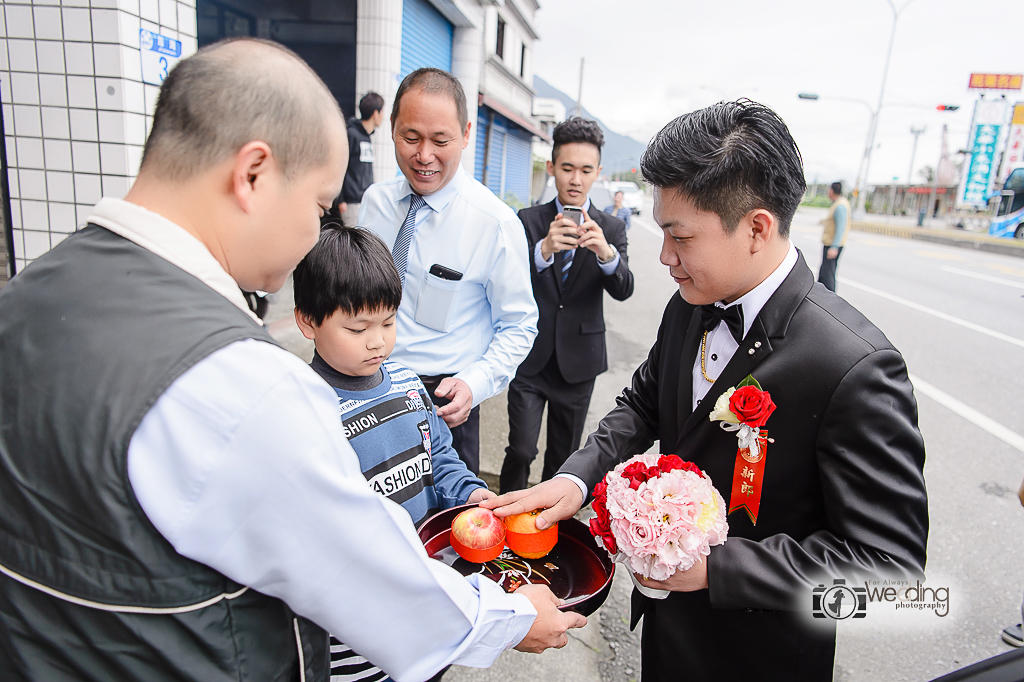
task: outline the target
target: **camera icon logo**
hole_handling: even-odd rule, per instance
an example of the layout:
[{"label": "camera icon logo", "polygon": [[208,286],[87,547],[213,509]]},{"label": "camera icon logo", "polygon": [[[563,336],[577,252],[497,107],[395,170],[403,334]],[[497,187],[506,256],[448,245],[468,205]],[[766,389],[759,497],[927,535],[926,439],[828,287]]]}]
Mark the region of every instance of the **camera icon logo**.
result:
[{"label": "camera icon logo", "polygon": [[836,620],[841,620],[849,618],[864,618],[867,614],[867,591],[865,587],[852,587],[846,585],[846,579],[833,579],[833,584],[827,587],[823,584],[819,584],[812,592],[812,614],[814,618],[830,618]]}]

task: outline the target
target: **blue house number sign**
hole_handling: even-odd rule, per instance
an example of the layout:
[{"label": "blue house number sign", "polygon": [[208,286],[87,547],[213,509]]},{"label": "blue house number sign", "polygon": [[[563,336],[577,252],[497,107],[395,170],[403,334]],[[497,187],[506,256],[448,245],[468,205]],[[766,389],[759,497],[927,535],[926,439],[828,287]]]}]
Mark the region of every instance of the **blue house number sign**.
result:
[{"label": "blue house number sign", "polygon": [[161,85],[171,69],[181,57],[181,42],[172,38],[143,29],[140,29],[140,38],[142,77],[144,82],[155,85]]}]

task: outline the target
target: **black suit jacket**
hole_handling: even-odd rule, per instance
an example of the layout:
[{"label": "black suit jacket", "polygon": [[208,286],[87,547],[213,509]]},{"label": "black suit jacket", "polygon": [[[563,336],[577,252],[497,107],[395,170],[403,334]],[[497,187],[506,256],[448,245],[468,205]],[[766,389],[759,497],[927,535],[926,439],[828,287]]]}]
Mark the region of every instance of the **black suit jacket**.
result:
[{"label": "black suit jacket", "polygon": [[774,441],[767,448],[760,513],[756,527],[742,510],[729,515],[729,538],[708,556],[708,590],[672,594],[662,602],[634,595],[634,621],[644,613],[644,680],[677,679],[681,669],[694,671],[690,679],[832,679],[835,629],[808,627],[813,587],[836,576],[855,581],[889,578],[912,580],[923,576],[928,525],[926,492],[923,478],[924,446],[917,425],[917,405],[902,356],[861,313],[814,281],[801,254],[794,269],[762,309],[729,364],[696,410],[692,410],[692,371],[702,335],[699,310],[674,294],[665,311],[656,344],[599,428],[560,470],[580,477],[592,488],[615,464],[650,447],[657,438],[664,453],[675,453],[705,470],[728,503],[737,448],[736,437],[708,419],[717,397],[752,373],[778,406],[765,426]]},{"label": "black suit jacket", "polygon": [[633,294],[634,278],[628,267],[626,230],[624,222],[592,206],[587,215],[600,226],[608,243],[618,251],[620,260],[614,273],[606,276],[600,268],[596,255],[588,249],[576,249],[566,283],[561,282],[561,259],[556,255],[554,264],[541,272],[537,271],[534,256],[535,245],[547,236],[550,224],[558,213],[554,199],[546,204],[523,209],[518,213],[527,233],[533,290],[539,310],[538,333],[532,349],[517,371],[518,376],[532,376],[544,369],[554,351],[563,379],[572,384],[592,379],[608,369],[603,310],[604,290],[617,300],[624,300]]}]

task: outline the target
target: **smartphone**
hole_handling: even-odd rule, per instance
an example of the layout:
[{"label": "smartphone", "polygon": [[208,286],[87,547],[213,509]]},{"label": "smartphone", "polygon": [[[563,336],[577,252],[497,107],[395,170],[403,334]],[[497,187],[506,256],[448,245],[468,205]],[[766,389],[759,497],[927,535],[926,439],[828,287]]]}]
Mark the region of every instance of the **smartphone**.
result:
[{"label": "smartphone", "polygon": [[439,264],[433,264],[429,270],[429,274],[433,275],[442,279],[450,281],[459,281],[463,278],[463,274]]},{"label": "smartphone", "polygon": [[582,225],[583,221],[583,209],[579,207],[565,206],[564,205],[562,213],[564,218],[567,218],[574,222],[578,225]]}]

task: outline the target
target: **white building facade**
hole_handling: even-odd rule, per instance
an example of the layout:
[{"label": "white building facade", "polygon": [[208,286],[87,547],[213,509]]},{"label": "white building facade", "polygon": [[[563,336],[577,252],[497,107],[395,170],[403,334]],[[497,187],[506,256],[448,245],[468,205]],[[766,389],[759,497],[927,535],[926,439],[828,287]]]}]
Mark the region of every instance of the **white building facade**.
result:
[{"label": "white building facade", "polygon": [[[3,0],[0,6],[0,96],[4,126],[3,179],[4,246],[10,275],[22,269],[84,224],[85,217],[101,196],[123,197],[136,176],[163,74],[200,47],[229,36],[255,36],[279,41],[299,53],[324,79],[348,117],[356,113],[357,100],[372,90],[384,96],[387,120],[401,78],[419,67],[434,66],[457,75],[466,91],[473,134],[462,161],[466,169],[512,205],[528,205],[530,198],[530,142],[548,137],[533,115],[532,54],[538,36],[532,25],[539,6],[535,0],[311,0],[305,4],[282,0]],[[387,121],[374,137],[376,180],[391,178],[398,171]]]}]

